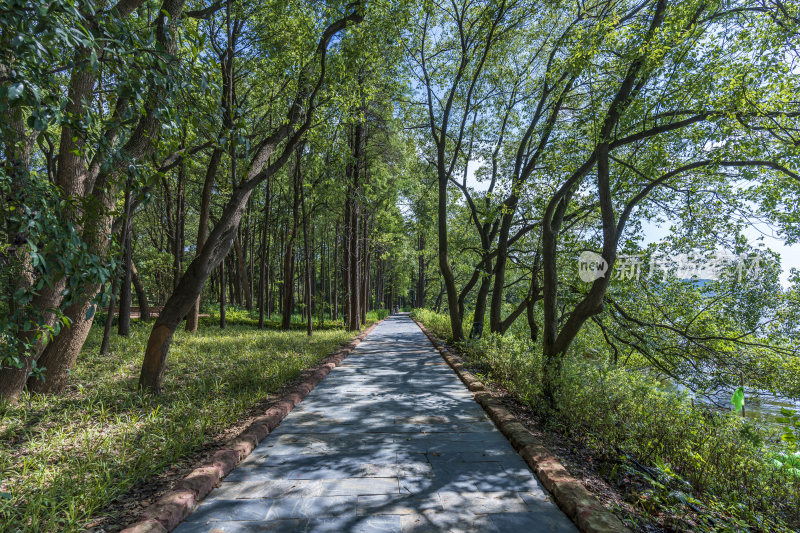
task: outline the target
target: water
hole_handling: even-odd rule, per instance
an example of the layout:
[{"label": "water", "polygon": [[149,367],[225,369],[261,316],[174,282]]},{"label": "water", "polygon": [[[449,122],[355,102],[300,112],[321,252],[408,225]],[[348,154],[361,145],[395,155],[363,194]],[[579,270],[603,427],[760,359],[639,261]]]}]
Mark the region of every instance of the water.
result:
[{"label": "water", "polygon": [[[745,387],[745,398],[744,413],[745,417],[776,424],[776,417],[781,416],[781,408],[790,409],[800,413],[800,400],[765,391],[749,390]],[[701,395],[689,394],[697,403],[723,409],[732,409],[730,399],[735,389],[727,391],[720,391],[716,393],[707,395]]]}]

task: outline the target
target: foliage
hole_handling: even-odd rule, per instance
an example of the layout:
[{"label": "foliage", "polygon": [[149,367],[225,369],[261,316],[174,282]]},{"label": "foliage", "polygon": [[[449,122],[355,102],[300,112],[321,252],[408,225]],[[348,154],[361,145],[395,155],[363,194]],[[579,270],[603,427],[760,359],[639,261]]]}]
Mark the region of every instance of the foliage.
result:
[{"label": "foliage", "polygon": [[783,431],[780,439],[785,442],[790,449],[796,450],[800,449],[800,414],[790,409],[781,408],[781,416],[776,418],[776,422],[783,425]]},{"label": "foliage", "polygon": [[[23,368],[23,355],[32,351],[37,343],[46,342],[63,328],[71,324],[61,311],[72,303],[82,284],[89,282],[103,283],[109,279],[111,266],[93,252],[64,213],[76,207],[68,201],[59,201],[57,189],[45,180],[31,174],[26,179],[26,185],[23,190],[8,176],[0,171],[0,194],[5,200],[2,221],[4,227],[13,228],[16,236],[10,243],[0,245],[0,279],[9,280],[8,297],[0,305],[0,368]],[[40,310],[33,302],[40,293],[55,289],[59,281],[65,281],[59,288],[65,296],[59,308]],[[56,314],[52,327],[47,324],[47,314]],[[42,370],[34,365],[32,372],[38,376]],[[35,277],[34,284],[19,281]],[[36,335],[25,337],[22,333],[36,331]]]}]

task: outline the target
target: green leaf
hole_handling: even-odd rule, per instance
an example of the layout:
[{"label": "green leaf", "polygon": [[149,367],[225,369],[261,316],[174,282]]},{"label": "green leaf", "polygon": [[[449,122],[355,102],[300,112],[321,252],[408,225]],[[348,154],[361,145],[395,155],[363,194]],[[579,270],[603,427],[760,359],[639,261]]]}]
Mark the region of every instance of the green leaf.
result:
[{"label": "green leaf", "polygon": [[86,320],[89,320],[94,316],[95,312],[95,307],[96,306],[92,305],[87,309],[86,314]]}]

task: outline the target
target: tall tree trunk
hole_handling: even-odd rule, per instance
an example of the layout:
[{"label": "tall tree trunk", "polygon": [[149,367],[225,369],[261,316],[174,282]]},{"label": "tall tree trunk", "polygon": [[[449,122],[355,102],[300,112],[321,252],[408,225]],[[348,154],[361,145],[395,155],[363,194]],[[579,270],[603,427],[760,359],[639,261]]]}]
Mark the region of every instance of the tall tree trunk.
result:
[{"label": "tall tree trunk", "polygon": [[[223,155],[223,150],[217,148],[212,153],[206,172],[202,193],[198,227],[197,242],[195,256],[199,255],[207,237],[213,187],[216,178],[216,174]],[[198,326],[200,306],[200,300],[199,296],[194,305],[187,316],[186,323],[186,331],[192,332],[196,332]]]},{"label": "tall tree trunk", "polygon": [[481,273],[481,279],[478,292],[476,298],[475,308],[473,318],[473,322],[470,333],[470,338],[476,339],[482,337],[485,320],[485,314],[487,306],[487,300],[491,284],[492,277],[489,273],[491,270],[491,260],[488,260],[488,267],[486,272]]},{"label": "tall tree trunk", "polygon": [[175,330],[196,300],[207,277],[214,268],[220,267],[220,285],[224,288],[222,260],[229,252],[248,197],[253,188],[236,187],[219,220],[210,234],[202,251],[190,264],[181,278],[178,288],[170,296],[154,324],[147,346],[139,382],[140,387],[155,392],[159,392],[163,378],[164,364],[172,336]]},{"label": "tall tree trunk", "polygon": [[538,265],[539,253],[536,256],[536,267],[531,274],[531,279],[529,291],[529,295],[530,297],[526,309],[526,316],[530,331],[530,337],[533,342],[537,342],[539,327],[535,317],[535,304],[538,299],[539,288],[538,277]]},{"label": "tall tree trunk", "polygon": [[312,289],[312,278],[311,274],[312,266],[311,254],[309,244],[308,219],[305,202],[305,195],[303,190],[301,181],[300,187],[301,203],[303,222],[303,241],[304,251],[305,273],[305,289],[306,331],[308,336],[312,336],[312,302],[313,298]]},{"label": "tall tree trunk", "polygon": [[130,332],[131,309],[132,297],[131,287],[132,279],[132,272],[131,268],[132,262],[131,251],[131,233],[129,229],[125,240],[122,267],[122,276],[120,290],[119,306],[118,335],[124,336],[128,336]]},{"label": "tall tree trunk", "polygon": [[266,308],[267,318],[271,318],[274,302],[274,277],[272,265],[272,261],[270,245],[273,237],[268,233],[268,246],[266,260],[267,269],[266,286]]},{"label": "tall tree trunk", "polygon": [[[34,343],[22,356],[22,369],[3,368],[0,374],[0,398],[15,400],[22,391],[27,381],[29,387],[42,383],[39,379],[28,379],[34,363],[38,361],[40,367],[44,367],[41,358],[53,341],[47,344],[45,335],[40,335],[44,330],[55,325],[55,314],[50,310],[58,308],[63,301],[62,292],[66,287],[66,281],[62,280],[55,283],[51,290],[46,287],[37,294],[31,303],[30,310],[39,312],[41,316],[31,317],[34,323],[43,322],[43,327],[22,331],[17,335],[23,346],[27,343]],[[74,130],[72,121],[63,121],[61,128],[57,170],[54,183],[61,189],[62,198],[81,198],[90,192],[84,136]],[[92,69],[86,69],[86,62],[91,52],[89,48],[79,47],[74,53],[74,65],[69,84],[65,110],[66,116],[82,117],[91,102],[96,76]],[[17,137],[6,141],[6,154],[9,173],[14,179],[14,188],[27,180],[34,137],[26,138],[22,114],[5,117]],[[28,283],[32,284],[35,279],[29,255],[26,250],[18,256],[23,257],[14,286],[19,288]],[[64,311],[68,319],[75,315],[74,304]],[[56,338],[69,336],[67,327],[62,327]],[[77,223],[74,211],[70,209],[66,214],[69,219]],[[0,71],[7,70],[3,64]]]},{"label": "tall tree trunk", "polygon": [[349,330],[354,331],[360,329],[360,289],[359,284],[360,280],[359,269],[360,264],[359,257],[359,226],[358,206],[355,200],[351,209],[351,215],[350,232],[348,236],[349,244],[349,264],[348,274],[349,278],[348,283],[349,294],[348,311],[348,322],[347,326]]},{"label": "tall tree trunk", "polygon": [[417,290],[415,306],[418,308],[425,308],[425,265],[424,254],[425,240],[423,231],[420,229],[418,236],[418,269]]},{"label": "tall tree trunk", "polygon": [[436,299],[435,309],[436,313],[440,313],[441,311],[441,307],[443,302],[444,288],[444,284],[440,282],[440,287],[439,292]]},{"label": "tall tree trunk", "polygon": [[394,273],[390,273],[388,280],[387,303],[387,307],[390,312],[392,312],[394,308],[395,299],[394,278]]},{"label": "tall tree trunk", "polygon": [[247,289],[250,299],[250,308],[247,310],[252,310],[254,303],[253,293],[255,280],[254,275],[255,235],[255,227],[253,223],[253,217],[251,211],[252,205],[250,202],[247,209],[247,219],[248,221],[246,233],[247,237],[246,244],[244,251],[246,262],[247,260],[248,280]]},{"label": "tall tree trunk", "polygon": [[[277,290],[278,298],[278,304],[277,309],[281,314],[283,311],[283,296],[285,292],[284,286],[286,281],[283,277],[283,265],[281,259],[281,253],[279,252],[277,257],[278,267],[278,271],[280,272],[280,276]],[[285,226],[283,231],[279,232],[280,238],[280,243],[279,250],[284,254],[283,258],[285,261],[285,243],[288,231],[288,230]]]},{"label": "tall tree trunk", "polygon": [[123,271],[120,289],[119,317],[118,324],[118,334],[122,336],[128,336],[130,331],[131,287],[132,276],[131,274],[132,254],[131,207],[130,208],[131,196],[131,184],[129,179],[125,189],[124,212],[124,220],[121,235],[121,240],[123,244],[123,256],[122,267]]},{"label": "tall tree trunk", "polygon": [[448,176],[444,161],[444,150],[440,149],[438,157],[438,208],[437,215],[438,237],[438,261],[446,292],[453,339],[458,342],[464,338],[461,315],[458,304],[458,293],[453,272],[450,263],[448,251],[447,206],[447,192]]},{"label": "tall tree trunk", "polygon": [[348,275],[348,312],[347,329],[353,331],[360,329],[361,310],[360,305],[360,239],[360,206],[359,198],[363,137],[363,125],[360,120],[355,125],[351,139],[352,161],[349,166],[351,177],[348,199],[350,205],[348,226],[345,230],[345,236],[348,240],[347,251]]},{"label": "tall tree trunk", "polygon": [[494,283],[491,300],[490,311],[490,328],[493,333],[501,333],[502,311],[503,298],[505,289],[505,277],[508,254],[508,243],[510,227],[513,220],[513,213],[516,208],[517,202],[516,195],[512,194],[506,203],[505,209],[509,211],[502,218],[497,244],[497,257],[494,270]]},{"label": "tall tree trunk", "polygon": [[284,263],[284,285],[283,304],[281,328],[288,331],[291,327],[291,319],[294,308],[295,257],[295,243],[299,220],[299,213],[301,174],[301,162],[302,150],[299,146],[296,152],[296,161],[293,175],[294,179],[293,190],[292,217],[291,223],[286,240]]},{"label": "tall tree trunk", "polygon": [[[69,327],[62,328],[58,335],[45,346],[38,361],[39,365],[47,368],[46,380],[29,379],[27,385],[31,391],[41,393],[56,393],[61,391],[69,378],[69,371],[75,364],[93,323],[94,316],[93,309],[95,305],[94,300],[100,289],[99,283],[82,286],[82,293],[75,296],[71,304],[63,311],[70,323]],[[112,211],[116,195],[116,188],[110,181],[111,175],[104,175],[93,196],[98,199],[98,209],[102,214],[86,230],[84,237],[90,249],[96,254],[106,254],[108,240],[107,236],[112,233],[113,219]]]},{"label": "tall tree trunk", "polygon": [[339,288],[338,284],[339,274],[339,259],[338,255],[339,247],[338,245],[339,241],[340,229],[337,224],[336,233],[334,237],[334,255],[332,272],[333,274],[332,305],[332,320],[334,321],[338,320],[338,304],[339,300],[338,298]]},{"label": "tall tree trunk", "polygon": [[140,320],[144,322],[149,322],[151,319],[151,314],[149,304],[145,290],[137,269],[133,260],[131,263],[131,272],[134,289],[136,293],[140,312]]},{"label": "tall tree trunk", "polygon": [[225,260],[223,258],[219,266],[220,288],[219,304],[220,316],[219,326],[222,330],[226,328],[226,283]]},{"label": "tall tree trunk", "polygon": [[369,298],[369,258],[367,250],[368,232],[368,216],[363,216],[363,232],[361,240],[361,287],[361,292],[360,296],[361,306],[360,323],[362,324],[366,323],[366,316]]},{"label": "tall tree trunk", "polygon": [[351,263],[350,236],[351,212],[352,206],[349,196],[345,199],[345,203],[342,239],[341,275],[342,285],[342,320],[345,328],[349,328],[351,298],[350,293],[350,275]]},{"label": "tall tree trunk", "polygon": [[245,307],[249,310],[253,309],[252,293],[249,289],[250,286],[247,275],[247,267],[242,247],[238,238],[234,240],[234,247],[236,258],[236,262],[238,270],[238,275],[236,276],[237,284],[236,284],[239,289],[239,297],[240,303],[244,300]]},{"label": "tall tree trunk", "polygon": [[243,301],[242,294],[242,280],[241,276],[242,272],[241,264],[239,261],[239,253],[241,250],[238,245],[239,240],[238,235],[234,240],[233,247],[234,245],[233,253],[229,260],[231,264],[229,264],[229,277],[231,301],[236,305],[242,306]]},{"label": "tall tree trunk", "polygon": [[104,355],[108,353],[111,330],[113,326],[113,320],[115,312],[116,294],[118,279],[118,275],[115,273],[112,277],[108,310],[104,327],[104,331],[99,354]]},{"label": "tall tree trunk", "polygon": [[259,272],[259,296],[258,300],[259,314],[259,321],[258,325],[259,329],[263,329],[264,325],[264,321],[265,309],[268,305],[269,293],[268,281],[266,279],[266,271],[270,256],[269,243],[270,237],[268,229],[270,214],[271,190],[271,179],[267,179],[266,189],[265,208],[261,244],[261,252]]},{"label": "tall tree trunk", "polygon": [[320,295],[319,326],[322,330],[325,326],[325,312],[328,306],[328,263],[330,263],[330,251],[328,248],[328,231],[323,231],[319,245],[319,273],[320,281],[319,285]]},{"label": "tall tree trunk", "polygon": [[238,281],[236,266],[236,261],[233,249],[226,259],[227,263],[226,269],[227,275],[227,284],[228,282],[227,292],[230,302],[234,304],[240,303],[240,299],[237,300],[237,279]]},{"label": "tall tree trunk", "polygon": [[[181,274],[184,251],[184,236],[185,214],[184,204],[185,200],[185,165],[182,160],[178,167],[178,174],[175,204],[175,218],[173,226],[173,236],[172,240],[173,248],[173,290],[177,285]],[[180,148],[185,149],[185,128]]]}]

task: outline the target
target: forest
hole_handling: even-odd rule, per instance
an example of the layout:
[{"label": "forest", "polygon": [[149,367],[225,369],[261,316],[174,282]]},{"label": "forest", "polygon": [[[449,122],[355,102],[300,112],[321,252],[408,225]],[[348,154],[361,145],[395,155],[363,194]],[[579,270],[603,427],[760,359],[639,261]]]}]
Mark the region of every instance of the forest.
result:
[{"label": "forest", "polygon": [[527,414],[612,512],[632,531],[797,531],[800,526],[800,2],[796,0],[261,0],[0,0],[0,527],[0,531],[120,531],[176,477],[241,429],[297,377],[372,324],[402,310],[460,353],[468,367]]}]

